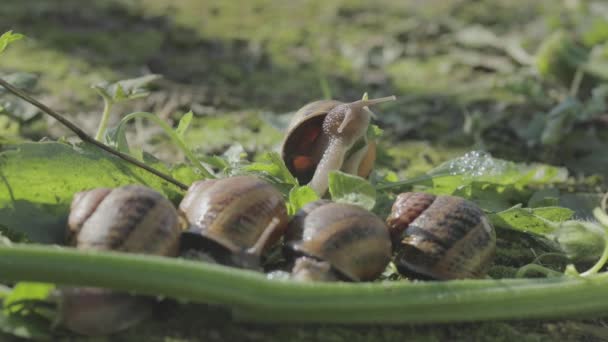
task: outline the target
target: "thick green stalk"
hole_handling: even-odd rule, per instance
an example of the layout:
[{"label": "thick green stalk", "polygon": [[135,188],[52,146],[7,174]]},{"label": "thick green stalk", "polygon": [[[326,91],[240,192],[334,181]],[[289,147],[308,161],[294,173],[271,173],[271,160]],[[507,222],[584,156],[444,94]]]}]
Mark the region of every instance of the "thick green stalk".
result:
[{"label": "thick green stalk", "polygon": [[151,113],[143,112],[135,112],[125,116],[121,121],[118,127],[119,132],[117,133],[120,135],[124,134],[125,124],[131,120],[138,117],[142,117],[152,121],[161,127],[163,130],[172,141],[186,156],[190,161],[201,173],[205,178],[210,179],[216,178],[211,172],[204,167],[202,161],[199,160],[186,145],[180,137],[167,123],[157,116]]},{"label": "thick green stalk", "polygon": [[588,277],[566,277],[539,279],[467,280],[440,282],[428,282],[338,283],[303,283],[269,280],[262,274],[222,266],[169,258],[123,254],[112,252],[83,252],[68,248],[15,244],[11,246],[0,246],[0,279],[7,281],[42,281],[68,285],[99,286],[145,294],[153,294],[199,302],[223,304],[232,308],[236,317],[247,320],[340,323],[403,323],[469,321],[500,319],[545,318],[601,314],[608,312],[608,272]]}]

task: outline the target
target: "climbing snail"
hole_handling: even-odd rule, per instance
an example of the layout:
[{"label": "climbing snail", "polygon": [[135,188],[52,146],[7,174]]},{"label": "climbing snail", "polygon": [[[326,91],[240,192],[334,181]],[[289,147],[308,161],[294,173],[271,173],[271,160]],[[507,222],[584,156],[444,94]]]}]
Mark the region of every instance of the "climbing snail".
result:
[{"label": "climbing snail", "polygon": [[329,280],[340,279],[354,281],[368,281],[377,278],[385,268],[390,260],[391,254],[391,243],[388,229],[382,220],[369,211],[354,205],[333,202],[326,200],[319,200],[305,205],[294,217],[290,223],[285,239],[287,253],[298,257],[292,272],[292,277],[300,280]]},{"label": "climbing snail", "polygon": [[481,209],[472,202],[455,196],[437,196],[429,194],[408,192],[400,194],[392,206],[392,211],[387,220],[393,241],[395,252],[395,263],[400,273],[409,276],[442,280],[468,278],[478,278],[484,276],[493,261],[496,245],[496,238],[494,229]]},{"label": "climbing snail", "polygon": [[260,265],[260,258],[264,251],[279,240],[287,227],[288,219],[285,202],[281,193],[268,183],[256,177],[250,176],[236,176],[229,178],[199,181],[192,184],[179,206],[180,211],[190,223],[190,227],[182,240],[184,244],[183,249],[199,249],[210,254],[214,260],[220,263],[244,268],[259,269]]},{"label": "climbing snail", "polygon": [[368,142],[366,135],[372,114],[367,106],[395,100],[394,96],[369,100],[361,100],[350,103],[345,103],[334,100],[323,100],[309,103],[296,112],[288,128],[281,150],[282,157],[291,173],[297,178],[300,184],[309,184],[320,197],[324,195],[328,187],[328,175],[330,171],[339,170],[364,177],[368,176],[372,169],[375,159],[375,142]]},{"label": "climbing snail", "polygon": [[[70,239],[76,248],[84,250],[116,251],[167,256],[176,256],[179,248],[180,227],[177,212],[171,203],[159,193],[145,187],[132,185],[113,189],[103,188],[77,193],[72,202],[68,223]],[[152,298],[135,296],[99,288],[86,287],[82,288],[61,288],[58,295],[60,315],[59,321],[71,330],[86,335],[100,335],[113,333],[127,328],[145,318],[151,311],[155,302]]]}]

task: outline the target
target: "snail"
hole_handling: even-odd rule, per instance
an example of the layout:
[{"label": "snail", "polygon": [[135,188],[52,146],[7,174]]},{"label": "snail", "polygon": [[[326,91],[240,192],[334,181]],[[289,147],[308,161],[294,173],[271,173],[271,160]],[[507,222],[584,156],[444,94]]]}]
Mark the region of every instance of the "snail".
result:
[{"label": "snail", "polygon": [[[181,231],[177,211],[169,201],[159,193],[142,186],[131,185],[113,189],[103,188],[77,193],[72,201],[70,214],[68,219],[69,239],[76,248],[83,250],[116,251],[167,256],[177,256]],[[151,298],[132,295],[95,287],[82,287],[78,288],[62,288],[56,295],[59,301],[60,322],[73,331],[86,335],[100,335],[113,333],[127,328],[142,320],[152,311],[155,300]]]},{"label": "snail", "polygon": [[179,238],[181,231],[177,212],[171,202],[154,190],[142,186],[130,185],[113,189],[103,188],[77,193],[74,198],[71,207],[70,215],[68,219],[69,233],[75,241],[77,249],[111,250],[135,253],[176,256],[179,249]]},{"label": "snail", "polygon": [[298,258],[292,271],[292,278],[302,280],[332,280],[339,279],[353,281],[368,281],[377,278],[383,271],[389,262],[391,255],[391,242],[388,228],[381,219],[372,213],[360,207],[351,204],[337,203],[326,200],[319,200],[305,205],[294,217],[290,223],[285,239],[286,243],[286,253]]},{"label": "snail", "polygon": [[319,196],[323,196],[328,189],[328,176],[330,171],[339,170],[364,177],[368,176],[372,169],[375,159],[375,143],[367,140],[366,134],[373,114],[367,106],[395,100],[393,96],[369,100],[360,100],[350,103],[345,103],[334,100],[322,100],[310,103],[306,105],[296,112],[289,126],[281,148],[282,157],[289,170],[298,180],[300,184],[309,184]]},{"label": "snail", "polygon": [[184,244],[183,249],[198,249],[209,253],[214,260],[220,263],[243,268],[260,269],[260,258],[264,252],[281,238],[287,227],[288,219],[285,201],[281,193],[270,184],[254,176],[236,176],[228,178],[199,181],[192,184],[179,206],[180,213],[184,215],[190,225],[182,240]]},{"label": "snail", "polygon": [[396,254],[394,260],[399,272],[408,276],[436,279],[441,280],[484,277],[493,260],[496,247],[496,237],[494,229],[481,209],[472,202],[455,196],[437,196],[425,193],[406,192],[399,195],[393,205],[392,210],[386,221],[391,233]]}]

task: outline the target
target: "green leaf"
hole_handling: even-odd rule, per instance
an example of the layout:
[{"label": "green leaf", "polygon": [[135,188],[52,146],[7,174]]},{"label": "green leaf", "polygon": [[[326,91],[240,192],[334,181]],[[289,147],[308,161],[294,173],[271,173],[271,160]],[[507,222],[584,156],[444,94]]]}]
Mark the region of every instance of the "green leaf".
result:
[{"label": "green leaf", "polygon": [[244,171],[255,173],[267,177],[273,182],[294,185],[298,185],[297,180],[289,171],[280,155],[275,152],[267,152],[261,156],[260,161],[252,163],[243,167]]},{"label": "green leaf", "polygon": [[188,128],[189,127],[193,117],[193,113],[194,112],[190,111],[189,112],[183,115],[179,122],[178,126],[175,131],[179,136],[183,139],[186,132]]},{"label": "green leaf", "polygon": [[190,165],[182,164],[173,165],[170,172],[172,177],[177,180],[187,185],[191,184],[196,181],[201,179],[201,175],[193,169]]},{"label": "green leaf", "polygon": [[567,221],[558,224],[556,229],[549,237],[559,245],[569,258],[576,262],[595,262],[602,254],[606,240],[606,232],[604,228],[594,222],[578,221]]},{"label": "green leaf", "polygon": [[[115,187],[128,184],[142,184],[158,190],[175,202],[181,197],[181,190],[150,173],[87,144],[82,144],[75,146],[54,142],[30,143],[8,146],[6,151],[0,152],[0,225],[12,232],[25,235],[31,242],[48,243],[63,243],[68,212],[73,195],[77,192],[99,187]],[[168,169],[158,162],[154,167],[168,174]]]},{"label": "green leaf", "polygon": [[106,130],[104,137],[105,144],[116,149],[121,152],[127,154],[132,154],[126,136],[126,131],[117,126],[118,127],[113,127]]},{"label": "green leaf", "polygon": [[199,155],[198,157],[200,161],[213,167],[223,170],[231,166],[231,164],[224,158],[220,156],[215,156]]},{"label": "green leaf", "polygon": [[113,83],[103,82],[92,86],[101,96],[115,103],[139,98],[147,96],[149,94],[147,87],[153,82],[161,78],[161,75],[152,74],[141,77],[123,80]]},{"label": "green leaf", "polygon": [[[422,176],[413,179],[380,186],[381,189],[396,188],[416,185],[419,190],[435,194],[456,194],[470,199],[479,198],[479,203],[485,209],[493,211],[502,210],[510,207],[509,203],[515,203],[526,201],[528,196],[521,198],[530,186],[546,185],[566,182],[568,175],[567,169],[538,163],[530,164],[516,163],[492,157],[489,153],[481,151],[472,151],[462,156],[446,162]],[[492,199],[492,203],[488,202],[482,202]]]},{"label": "green leaf", "polygon": [[24,338],[31,338],[39,340],[50,340],[50,323],[54,318],[56,312],[45,307],[44,302],[48,301],[49,297],[55,288],[55,285],[47,283],[23,282],[19,282],[11,291],[2,295],[2,310],[0,310],[0,331],[5,333]]},{"label": "green leaf", "polygon": [[382,136],[383,134],[383,130],[379,127],[377,125],[371,124],[368,127],[368,129],[366,135],[369,140],[376,140]]},{"label": "green leaf", "polygon": [[0,36],[0,53],[1,53],[6,49],[9,44],[15,41],[22,39],[24,35],[16,33],[13,33],[11,29]]},{"label": "green leaf", "polygon": [[126,100],[128,97],[122,86],[119,81],[119,83],[116,83],[114,87],[113,100],[116,102],[123,101],[121,100]]},{"label": "green leaf", "polygon": [[308,186],[297,186],[292,188],[289,194],[288,213],[290,216],[293,215],[305,205],[311,202],[318,200],[319,198],[314,190]]},{"label": "green leaf", "polygon": [[366,180],[360,177],[352,175],[339,171],[333,171],[329,173],[329,191],[333,201],[357,205],[369,210],[374,208],[376,201],[376,189]]},{"label": "green leaf", "polygon": [[523,208],[516,206],[507,210],[497,213],[488,215],[492,223],[497,227],[521,231],[542,236],[552,233],[558,228],[558,223],[570,219],[574,213],[571,209],[559,207]]},{"label": "green leaf", "polygon": [[7,315],[21,311],[25,308],[21,302],[33,300],[44,300],[48,298],[51,293],[55,288],[54,284],[30,282],[19,282],[13,289],[3,302],[3,310]]}]

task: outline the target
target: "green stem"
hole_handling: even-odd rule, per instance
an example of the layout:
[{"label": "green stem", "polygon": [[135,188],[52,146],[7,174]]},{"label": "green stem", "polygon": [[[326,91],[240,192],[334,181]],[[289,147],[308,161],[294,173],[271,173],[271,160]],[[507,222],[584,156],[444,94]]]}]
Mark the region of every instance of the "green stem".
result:
[{"label": "green stem", "polygon": [[164,121],[154,114],[145,112],[135,112],[125,116],[118,125],[118,132],[119,136],[123,135],[126,128],[125,124],[129,121],[139,117],[148,119],[160,126],[172,141],[186,156],[190,161],[201,173],[206,178],[216,178],[211,172],[204,167],[202,161],[198,159],[186,145],[179,135]]},{"label": "green stem", "polygon": [[237,317],[245,320],[339,323],[404,323],[470,321],[501,319],[547,318],[599,314],[608,312],[608,301],[600,299],[608,297],[608,272],[588,277],[565,277],[540,279],[466,280],[439,282],[334,283],[307,283],[268,280],[263,274],[199,262],[153,256],[132,255],[113,252],[85,252],[67,248],[15,244],[0,247],[0,279],[7,281],[42,281],[66,285],[106,287],[119,290],[229,306]]},{"label": "green stem", "polygon": [[97,132],[95,136],[95,140],[100,141],[101,141],[105,132],[107,128],[111,110],[113,103],[113,101],[105,96],[101,95],[104,101],[104,109],[103,111],[101,120],[99,124]]},{"label": "green stem", "polygon": [[523,278],[530,272],[537,272],[544,275],[548,277],[556,277],[561,276],[564,274],[563,273],[555,271],[541,265],[535,264],[529,264],[524,266],[523,266],[519,269],[515,275],[516,278]]},{"label": "green stem", "polygon": [[569,91],[569,95],[574,98],[576,98],[578,94],[585,72],[584,68],[578,68],[574,75],[573,79],[571,83]]}]

